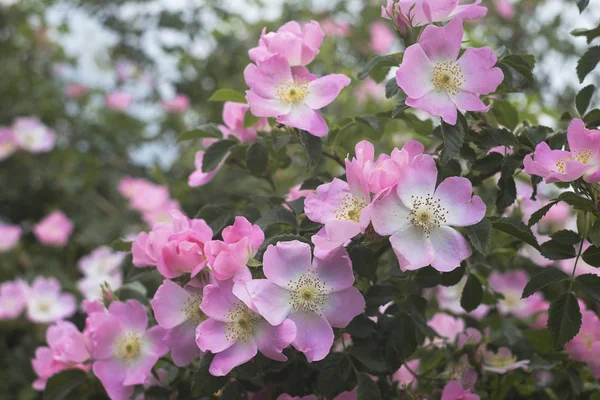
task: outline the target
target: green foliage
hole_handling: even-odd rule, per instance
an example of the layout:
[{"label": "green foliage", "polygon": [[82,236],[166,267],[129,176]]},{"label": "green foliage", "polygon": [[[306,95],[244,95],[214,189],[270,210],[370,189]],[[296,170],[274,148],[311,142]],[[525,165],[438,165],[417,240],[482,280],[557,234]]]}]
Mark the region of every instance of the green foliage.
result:
[{"label": "green foliage", "polygon": [[580,329],[582,317],[575,295],[569,292],[563,294],[552,302],[549,309],[548,328],[552,337],[552,340],[555,347],[561,347],[575,336]]},{"label": "green foliage", "polygon": [[551,284],[563,281],[570,277],[562,271],[554,268],[546,268],[541,271],[537,274],[532,277],[524,288],[521,298],[526,298],[530,296],[534,293],[538,291]]}]

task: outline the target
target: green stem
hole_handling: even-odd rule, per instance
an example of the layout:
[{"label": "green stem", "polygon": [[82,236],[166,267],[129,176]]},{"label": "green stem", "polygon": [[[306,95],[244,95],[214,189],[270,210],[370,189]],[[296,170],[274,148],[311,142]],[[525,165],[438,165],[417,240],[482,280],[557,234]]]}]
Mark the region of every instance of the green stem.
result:
[{"label": "green stem", "polygon": [[[581,256],[582,252],[583,245],[585,241],[585,237],[587,236],[587,232],[581,232],[583,233],[579,248],[574,264],[570,280],[568,291],[569,293],[571,292],[574,279],[575,275],[576,269],[577,264]],[[587,230],[587,212],[585,212],[584,215],[584,230]]]}]

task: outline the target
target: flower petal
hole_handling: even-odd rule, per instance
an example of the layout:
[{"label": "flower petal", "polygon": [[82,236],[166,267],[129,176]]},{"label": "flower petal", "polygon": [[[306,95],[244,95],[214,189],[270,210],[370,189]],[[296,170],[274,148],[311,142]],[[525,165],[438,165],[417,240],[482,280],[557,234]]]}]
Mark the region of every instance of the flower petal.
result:
[{"label": "flower petal", "polygon": [[402,63],[396,72],[396,81],[398,86],[411,98],[417,99],[434,90],[433,81],[433,62],[428,58],[423,49],[419,44],[415,44],[408,47],[405,52]]},{"label": "flower petal", "polygon": [[286,288],[290,280],[294,280],[311,268],[311,250],[308,244],[297,241],[289,241],[287,242],[279,242],[275,245],[269,245],[263,256],[263,271],[268,280],[283,288]]},{"label": "flower petal", "polygon": [[465,78],[464,82],[459,89],[480,94],[486,94],[494,92],[500,84],[504,78],[504,74],[500,68],[494,67],[497,61],[497,58],[493,50],[488,47],[478,48],[466,48],[464,53],[458,61],[458,63]]},{"label": "flower petal", "polygon": [[347,326],[353,318],[362,313],[366,306],[365,301],[361,293],[354,287],[348,287],[350,288],[334,293],[330,294],[324,308],[323,313],[332,327],[343,328]]},{"label": "flower petal", "polygon": [[214,376],[225,376],[234,368],[252,359],[257,353],[257,346],[254,340],[249,340],[245,342],[238,342],[226,350],[216,354],[209,368],[209,373]]},{"label": "flower petal", "polygon": [[[320,113],[303,104],[294,104],[288,113],[282,114],[278,117],[277,122],[292,127],[305,130],[315,136],[323,137],[328,133],[328,127],[324,119]],[[256,115],[253,111],[251,112]]]},{"label": "flower petal", "polygon": [[340,248],[328,258],[324,260],[317,258],[314,259],[313,266],[318,276],[325,284],[330,292],[337,292],[345,289],[351,287],[354,282],[354,278],[351,261],[347,252],[344,248]]},{"label": "flower petal", "polygon": [[152,306],[156,320],[161,327],[169,329],[181,324],[186,321],[187,317],[184,310],[184,306],[190,295],[186,290],[170,280],[164,280],[162,285],[158,289],[150,302]]},{"label": "flower petal", "polygon": [[333,330],[325,317],[313,312],[305,312],[299,311],[290,315],[290,319],[296,324],[296,336],[292,343],[297,350],[303,352],[309,362],[318,361],[326,357],[330,350],[333,343],[334,335]]},{"label": "flower petal", "polygon": [[402,230],[410,226],[409,214],[410,210],[405,206],[403,204],[395,190],[391,190],[390,192],[374,202],[371,215],[373,227],[378,234],[384,236],[391,235],[395,232]]},{"label": "flower petal", "polygon": [[263,117],[277,117],[281,115],[288,114],[292,109],[291,105],[282,102],[278,99],[272,98],[264,98],[252,90],[248,90],[246,93],[246,97],[251,108],[251,113],[256,116]]},{"label": "flower petal", "polygon": [[287,357],[282,352],[292,341],[296,335],[296,326],[291,320],[287,319],[277,326],[271,326],[267,321],[263,320],[256,323],[253,328],[253,334],[259,351],[264,355],[272,359],[280,361],[286,361]]},{"label": "flower petal", "polygon": [[390,238],[390,242],[395,253],[398,259],[401,270],[415,270],[430,265],[434,258],[432,245],[422,229],[411,226],[393,234]]},{"label": "flower petal", "polygon": [[265,279],[256,279],[246,282],[247,291],[257,311],[261,315],[272,325],[278,325],[284,321],[292,310],[290,293],[289,290],[285,289],[270,281]]},{"label": "flower petal", "polygon": [[457,120],[457,112],[456,107],[445,91],[432,91],[420,98],[419,99],[407,98],[405,102],[406,105],[412,107],[423,110],[435,116],[440,116],[447,124],[455,125]]},{"label": "flower petal", "polygon": [[434,258],[431,262],[432,267],[441,272],[449,272],[460,266],[461,261],[466,259],[471,256],[472,252],[471,247],[463,236],[451,227],[443,226],[432,231],[430,235],[430,240],[434,255]]},{"label": "flower petal", "polygon": [[462,20],[456,19],[451,21],[445,27],[438,27],[433,25],[429,25],[425,27],[418,41],[425,53],[432,62],[456,61],[460,50],[463,35]]},{"label": "flower petal", "polygon": [[428,197],[433,195],[435,191],[435,187],[437,179],[437,168],[434,160],[429,154],[416,155],[411,162],[405,173],[399,176],[396,190],[399,197],[405,207],[412,209],[414,201],[416,197]]},{"label": "flower petal", "polygon": [[472,196],[472,184],[468,179],[460,177],[449,177],[442,182],[435,191],[435,198],[440,199],[440,205],[448,211],[446,215],[446,224],[454,226],[466,226],[473,225],[482,220],[485,215],[486,209],[485,205],[479,196]]},{"label": "flower petal", "polygon": [[235,342],[226,338],[225,334],[226,328],[226,323],[209,318],[201,323],[196,329],[195,334],[195,340],[198,347],[203,351],[210,351],[213,353],[218,353],[232,346]]},{"label": "flower petal", "polygon": [[326,106],[332,102],[339,94],[342,89],[351,83],[351,79],[342,74],[330,74],[317,79],[309,83],[309,92],[307,96],[304,100],[305,104],[314,110],[317,110]]},{"label": "flower petal", "polygon": [[199,355],[199,349],[195,339],[195,327],[187,322],[172,329],[166,334],[164,339],[171,351],[171,356],[175,365],[179,367],[187,366],[189,364]]}]

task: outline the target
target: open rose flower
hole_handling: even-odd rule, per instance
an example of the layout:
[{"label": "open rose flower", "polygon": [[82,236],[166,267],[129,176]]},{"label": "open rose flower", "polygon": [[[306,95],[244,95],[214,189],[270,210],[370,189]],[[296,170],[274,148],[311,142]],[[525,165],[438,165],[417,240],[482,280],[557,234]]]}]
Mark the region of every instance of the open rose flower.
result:
[{"label": "open rose flower", "polygon": [[459,266],[461,261],[467,259],[472,253],[471,247],[463,236],[451,226],[468,226],[478,223],[484,217],[486,208],[481,198],[472,195],[472,185],[468,179],[460,177],[448,177],[436,189],[437,171],[434,159],[428,155],[417,155],[406,168],[405,173],[400,176],[395,189],[374,202],[371,216],[374,229],[380,235],[390,235],[390,241],[402,270],[414,270],[430,265],[438,271],[447,272]]},{"label": "open rose flower", "polygon": [[549,306],[548,302],[544,299],[542,294],[537,292],[526,298],[521,298],[523,291],[529,279],[526,273],[522,271],[512,271],[503,274],[498,272],[492,272],[488,279],[489,285],[493,290],[502,294],[504,299],[499,300],[497,307],[498,311],[501,315],[512,315],[518,318],[523,319],[529,318],[541,311],[547,311]]},{"label": "open rose flower", "polygon": [[570,151],[562,150],[552,150],[546,142],[541,142],[536,146],[533,156],[527,155],[524,160],[524,172],[533,175],[543,177],[546,183],[563,182],[570,182],[582,177],[586,182],[593,183],[600,182],[600,131],[586,129],[582,119],[573,119],[567,130],[567,137]]},{"label": "open rose flower", "polygon": [[245,282],[246,288],[257,311],[272,325],[278,325],[288,318],[294,322],[298,329],[292,344],[297,350],[304,352],[309,362],[321,360],[328,354],[333,343],[334,336],[332,327],[343,328],[365,308],[365,301],[360,292],[352,286],[354,282],[351,260],[344,248],[325,260],[314,258],[311,262],[311,250],[308,244],[297,241],[290,241],[268,246],[263,258],[263,271],[267,279],[256,279]]},{"label": "open rose flower", "polygon": [[18,225],[0,224],[0,253],[9,251],[15,247],[18,243],[20,239],[22,232],[22,228]]},{"label": "open rose flower", "polygon": [[500,347],[496,353],[486,350],[483,362],[483,370],[496,373],[503,374],[509,371],[521,368],[526,369],[529,362],[529,360],[525,360],[517,361],[517,357],[506,347]]},{"label": "open rose flower", "polygon": [[29,292],[29,287],[26,282],[18,278],[17,280],[4,282],[0,284],[0,320],[13,319],[19,316],[26,306]]},{"label": "open rose flower", "polygon": [[33,282],[30,289],[27,294],[27,319],[32,322],[39,323],[49,323],[71,317],[76,311],[76,304],[74,295],[61,292],[61,284],[54,278],[37,277]]},{"label": "open rose flower", "polygon": [[12,126],[12,130],[14,137],[14,139],[19,148],[32,153],[48,152],[54,147],[56,136],[55,132],[42,123],[36,118],[17,118]]},{"label": "open rose flower", "polygon": [[43,219],[37,224],[34,227],[33,231],[35,235],[42,244],[62,247],[66,245],[73,229],[73,225],[70,219],[61,211],[54,211]]},{"label": "open rose flower", "polygon": [[381,17],[388,19],[394,18],[396,25],[401,28],[405,25],[418,26],[427,25],[436,22],[444,22],[455,19],[470,20],[474,20],[479,19],[485,16],[487,12],[487,8],[479,5],[483,0],[474,0],[474,2],[469,4],[460,4],[465,1],[457,0],[387,0],[387,5],[382,7]]},{"label": "open rose flower", "polygon": [[250,88],[246,93],[246,97],[250,105],[252,114],[259,117],[276,117],[278,123],[304,130],[316,136],[325,136],[328,131],[327,123],[318,111],[332,102],[344,87],[350,85],[351,79],[342,74],[333,74],[318,78],[310,73],[303,67],[292,68],[285,58],[277,54],[263,60],[259,65],[249,64],[244,71],[244,75],[246,82]]},{"label": "open rose flower", "polygon": [[219,281],[205,287],[201,309],[208,318],[199,325],[196,330],[196,342],[201,351],[210,351],[215,354],[208,371],[215,376],[225,376],[234,368],[252,359],[259,351],[268,358],[285,362],[287,358],[282,352],[292,341],[296,335],[296,327],[291,320],[285,319],[273,326],[257,313],[246,293],[243,286],[234,292],[234,284],[232,280]]},{"label": "open rose flower", "polygon": [[439,347],[443,346],[447,342],[453,343],[457,338],[459,334],[465,331],[465,323],[461,318],[457,318],[445,313],[436,313],[426,324],[435,331],[439,336],[435,338],[432,343]]},{"label": "open rose flower", "polygon": [[463,55],[458,58],[463,36],[462,20],[453,20],[444,27],[429,25],[424,29],[417,44],[411,45],[406,49],[402,63],[396,72],[397,85],[407,94],[406,105],[426,111],[435,116],[440,116],[447,123],[455,126],[457,119],[457,110],[486,112],[490,109],[480,100],[479,95],[493,93],[504,78],[501,68],[493,67],[496,63],[496,56],[491,48],[467,48]]}]

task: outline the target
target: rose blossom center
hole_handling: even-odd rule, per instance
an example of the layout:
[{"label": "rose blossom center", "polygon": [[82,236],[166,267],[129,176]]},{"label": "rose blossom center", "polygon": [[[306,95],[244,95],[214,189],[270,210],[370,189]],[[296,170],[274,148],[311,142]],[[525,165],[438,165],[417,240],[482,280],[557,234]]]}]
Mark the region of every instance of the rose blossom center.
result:
[{"label": "rose blossom center", "polygon": [[143,342],[139,336],[137,332],[127,332],[122,334],[116,339],[115,344],[115,348],[113,352],[113,355],[121,359],[126,363],[130,362],[138,356],[141,352]]},{"label": "rose blossom center", "polygon": [[361,211],[368,205],[363,201],[358,199],[350,194],[346,194],[340,203],[335,211],[335,215],[338,220],[347,220],[356,222],[360,222],[360,217]]},{"label": "rose blossom center", "polygon": [[228,311],[224,316],[231,321],[225,324],[225,335],[227,340],[246,342],[252,338],[252,331],[253,323],[257,321],[260,318],[242,302],[236,302]]},{"label": "rose blossom center", "polygon": [[566,173],[566,163],[569,161],[576,161],[580,163],[585,165],[589,162],[591,157],[592,151],[588,149],[580,149],[570,154],[560,158],[557,160],[556,165],[558,172],[563,174]]},{"label": "rose blossom center", "polygon": [[315,269],[310,269],[295,280],[290,280],[288,284],[290,291],[291,303],[292,307],[295,311],[314,312],[321,314],[325,303],[329,297],[329,291],[326,286],[326,282],[320,279],[317,275]]},{"label": "rose blossom center", "polygon": [[185,302],[182,311],[186,314],[187,320],[190,324],[195,325],[199,324],[206,319],[206,316],[199,307],[202,301],[202,296],[198,295],[191,295]]},{"label": "rose blossom center", "polygon": [[448,214],[448,210],[440,205],[440,201],[429,194],[426,196],[411,196],[413,203],[412,208],[409,213],[408,218],[414,227],[422,228],[427,236],[429,236],[432,230],[446,223],[446,215]]},{"label": "rose blossom center", "polygon": [[465,81],[461,68],[457,62],[447,61],[445,62],[440,62],[436,63],[433,69],[433,74],[432,83],[437,91],[445,90],[450,95],[454,95],[458,94],[459,89]]},{"label": "rose blossom center", "polygon": [[495,354],[489,354],[486,358],[486,364],[492,367],[499,368],[503,368],[511,365],[515,363],[517,359],[515,355],[509,354],[511,355]]},{"label": "rose blossom center", "polygon": [[309,91],[309,82],[302,78],[297,80],[280,82],[276,87],[275,94],[281,102],[288,104],[293,103],[298,103],[302,101],[308,95]]}]

